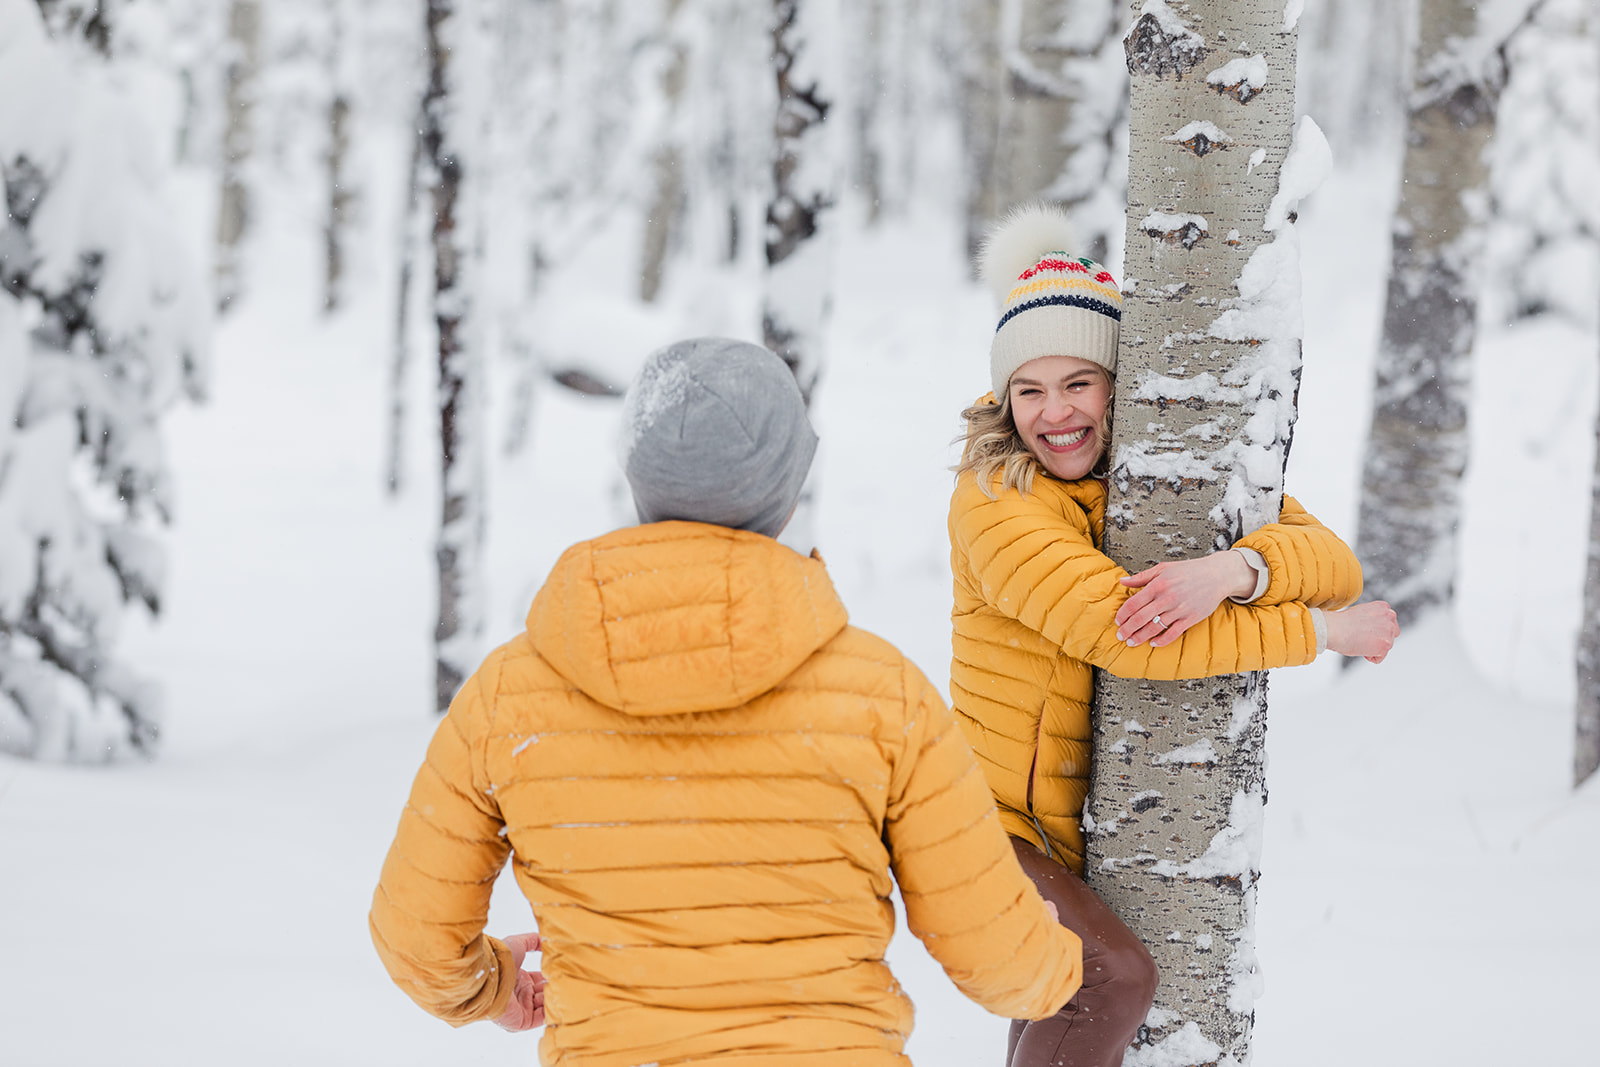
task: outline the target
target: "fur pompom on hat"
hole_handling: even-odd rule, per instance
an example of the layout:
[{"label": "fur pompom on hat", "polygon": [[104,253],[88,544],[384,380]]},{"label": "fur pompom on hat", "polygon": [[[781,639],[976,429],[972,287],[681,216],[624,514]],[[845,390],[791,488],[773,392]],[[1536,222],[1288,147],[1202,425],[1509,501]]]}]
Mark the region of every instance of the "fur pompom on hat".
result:
[{"label": "fur pompom on hat", "polygon": [[1059,209],[1045,204],[1030,204],[1012,210],[987,236],[979,254],[979,275],[1002,303],[1002,313],[991,346],[991,376],[995,398],[1002,398],[1015,371],[1027,362],[1044,356],[1065,355],[1089,360],[1115,373],[1122,304],[1120,290],[1114,277],[1095,260],[1070,253],[1077,240],[1069,219]]},{"label": "fur pompom on hat", "polygon": [[776,537],[795,508],[818,443],[793,373],[780,357],[759,344],[704,336],[677,342],[650,354],[629,390],[624,407],[621,459],[641,523],[681,520],[716,524]]}]

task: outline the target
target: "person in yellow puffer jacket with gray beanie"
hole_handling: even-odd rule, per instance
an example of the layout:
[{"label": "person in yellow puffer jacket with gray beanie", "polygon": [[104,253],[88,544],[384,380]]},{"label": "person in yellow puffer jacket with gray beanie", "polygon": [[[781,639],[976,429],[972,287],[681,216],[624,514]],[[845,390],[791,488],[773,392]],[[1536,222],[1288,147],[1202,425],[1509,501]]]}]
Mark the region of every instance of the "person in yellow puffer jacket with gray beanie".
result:
[{"label": "person in yellow puffer jacket with gray beanie", "polygon": [[[770,350],[735,341],[697,338],[651,355],[627,398],[624,462],[641,523],[568,548],[531,605],[525,631],[491,654],[456,696],[416,778],[372,903],[370,933],[393,980],[423,1008],[454,1025],[491,1019],[512,1030],[543,1026],[541,1062],[602,1067],[715,1063],[722,1067],[902,1067],[913,1010],[883,961],[895,920],[890,891],[898,881],[910,927],[964,993],[996,1014],[1043,1019],[1059,1011],[1082,983],[1080,939],[1060,924],[1018,864],[983,776],[950,712],[920,672],[887,642],[850,626],[820,558],[800,556],[774,539],[792,514],[816,446],[793,375]],[[509,859],[539,930],[501,940],[483,934],[492,884]],[[531,951],[543,952],[540,971],[521,969]]]},{"label": "person in yellow puffer jacket with gray beanie", "polygon": [[1306,663],[1325,649],[1381,661],[1399,632],[1394,613],[1381,601],[1349,607],[1361,593],[1361,568],[1350,548],[1286,496],[1280,518],[1222,551],[1129,574],[1100,551],[1106,512],[1106,458],[1122,299],[1113,276],[1094,260],[1074,253],[1070,226],[1059,210],[1036,206],[1014,213],[989,236],[980,267],[1004,305],[989,353],[991,393],[963,412],[968,431],[948,517],[954,587],[951,701],[993,791],[1020,863],[1083,941],[1086,978],[1081,992],[1055,1017],[1012,1024],[1007,1067],[1117,1067],[1150,1008],[1158,979],[1149,951],[1083,882],[1084,843],[1080,824],[1090,771],[1092,667],[1126,678],[1195,678]]}]

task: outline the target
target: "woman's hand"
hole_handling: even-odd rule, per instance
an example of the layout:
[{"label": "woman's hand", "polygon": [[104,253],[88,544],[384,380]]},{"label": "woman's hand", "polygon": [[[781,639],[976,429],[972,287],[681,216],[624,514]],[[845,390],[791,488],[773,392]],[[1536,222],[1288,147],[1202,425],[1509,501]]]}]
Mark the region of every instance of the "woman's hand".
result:
[{"label": "woman's hand", "polygon": [[1123,604],[1116,617],[1119,638],[1133,648],[1148,640],[1155,648],[1174,642],[1189,627],[1211,615],[1224,599],[1233,596],[1248,596],[1256,589],[1257,573],[1239,552],[1228,550],[1189,560],[1163,562],[1121,580],[1122,584],[1140,589]]},{"label": "woman's hand", "polygon": [[543,1025],[545,1020],[544,999],[545,979],[540,972],[523,970],[522,963],[528,953],[539,951],[541,940],[537,933],[524,933],[505,938],[504,942],[511,951],[517,974],[513,996],[504,1013],[494,1020],[497,1025],[506,1030],[514,1032],[534,1029]]},{"label": "woman's hand", "polygon": [[1396,614],[1387,602],[1373,601],[1338,611],[1329,611],[1324,613],[1327,630],[1327,649],[1349,656],[1361,656],[1374,663],[1381,663],[1386,656],[1400,633]]}]

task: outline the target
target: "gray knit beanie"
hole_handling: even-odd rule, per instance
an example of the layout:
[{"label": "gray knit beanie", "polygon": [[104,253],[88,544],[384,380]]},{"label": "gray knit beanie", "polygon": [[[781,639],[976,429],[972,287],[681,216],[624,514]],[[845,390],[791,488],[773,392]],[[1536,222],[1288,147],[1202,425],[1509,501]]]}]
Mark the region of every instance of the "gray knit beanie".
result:
[{"label": "gray knit beanie", "polygon": [[794,509],[818,444],[793,373],[775,353],[756,344],[709,336],[680,341],[650,354],[629,391],[624,405],[621,458],[641,523],[674,519],[718,524],[776,537]]}]

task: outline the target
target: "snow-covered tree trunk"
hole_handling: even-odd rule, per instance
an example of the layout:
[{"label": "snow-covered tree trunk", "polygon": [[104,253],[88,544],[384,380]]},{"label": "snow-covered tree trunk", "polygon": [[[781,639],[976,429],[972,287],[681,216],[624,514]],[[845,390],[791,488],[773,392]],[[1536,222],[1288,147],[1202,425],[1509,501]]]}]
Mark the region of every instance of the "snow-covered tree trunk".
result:
[{"label": "snow-covered tree trunk", "polygon": [[228,13],[228,49],[225,98],[226,118],[221,165],[221,189],[217,227],[216,296],[219,309],[225,310],[239,294],[241,285],[240,245],[251,222],[252,203],[247,172],[255,141],[254,110],[260,67],[262,10],[258,0],[231,0]]},{"label": "snow-covered tree trunk", "polygon": [[808,402],[824,361],[823,336],[831,300],[830,277],[832,243],[824,217],[837,201],[836,159],[827,119],[832,101],[822,80],[819,56],[825,55],[830,43],[823,34],[829,23],[822,16],[827,0],[774,0],[771,35],[773,71],[777,86],[772,196],[767,209],[766,259],[767,273],[763,311],[763,342],[790,365]]},{"label": "snow-covered tree trunk", "polygon": [[[826,217],[837,201],[838,158],[828,118],[833,104],[824,76],[823,60],[837,43],[831,0],[774,0],[771,30],[772,66],[777,88],[771,196],[766,213],[766,275],[762,309],[763,343],[785,360],[793,372],[808,405],[825,361],[825,331],[831,305],[832,227]],[[813,486],[808,478],[785,540],[799,548],[809,539]]]},{"label": "snow-covered tree trunk", "polygon": [[[158,529],[170,519],[174,494],[160,435],[160,415],[185,395],[202,394],[209,311],[191,250],[181,244],[168,159],[151,146],[170,146],[172,132],[147,125],[179,92],[160,72],[115,57],[115,21],[104,5],[47,4],[48,24],[33,0],[0,0],[0,101],[0,173],[7,214],[0,226],[0,750],[40,759],[95,763],[153,751],[159,736],[160,691],[112,654],[127,604],[160,610],[166,558]],[[44,122],[19,101],[49,102]]]},{"label": "snow-covered tree trunk", "polygon": [[1504,58],[1479,23],[1479,5],[1471,0],[1422,0],[1399,203],[1393,229],[1386,310],[1375,370],[1374,406],[1365,455],[1357,544],[1369,596],[1390,602],[1404,627],[1426,611],[1453,599],[1461,480],[1467,460],[1470,358],[1476,331],[1477,292],[1487,200],[1486,150],[1494,131],[1498,96],[1505,79]]},{"label": "snow-covered tree trunk", "polygon": [[436,628],[436,709],[443,714],[462,682],[476,666],[483,623],[482,556],[484,533],[485,444],[480,260],[482,235],[477,201],[483,181],[477,133],[484,116],[481,82],[486,73],[474,0],[426,0],[428,80],[423,107],[423,137],[427,164],[431,168],[432,244],[434,264],[433,317],[437,330],[441,519],[437,541],[438,609]]},{"label": "snow-covered tree trunk", "polygon": [[[1130,571],[1223,548],[1278,515],[1299,379],[1300,303],[1296,204],[1332,166],[1326,142],[1310,120],[1294,123],[1297,5],[1277,0],[1193,0],[1183,6],[1152,0],[1132,4],[1134,23],[1125,40],[1132,92],[1125,288],[1105,551]],[[1228,676],[1181,683],[1146,683],[1097,672],[1092,786],[1086,813],[1088,881],[1153,952],[1162,978],[1154,1008],[1127,1064],[1235,1065],[1247,1062],[1258,982],[1253,923],[1264,803],[1265,675]]]},{"label": "snow-covered tree trunk", "polygon": [[1001,0],[1000,43],[1004,75],[993,185],[1000,212],[1026,201],[1043,200],[1063,206],[1075,222],[1085,251],[1103,261],[1121,246],[1125,184],[1127,97],[1121,40],[1124,2],[1115,0]]}]

